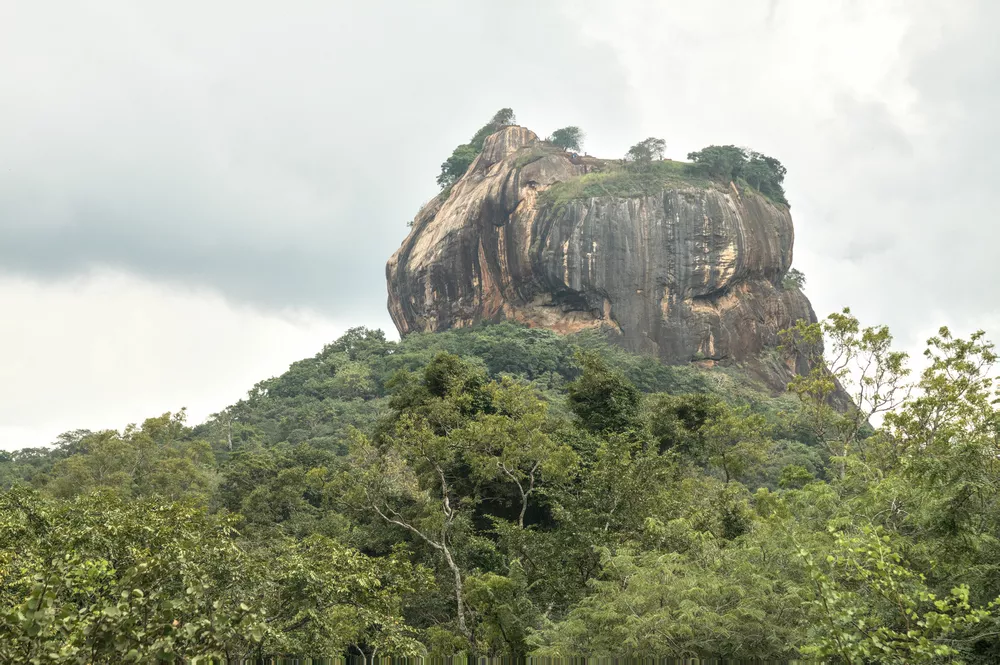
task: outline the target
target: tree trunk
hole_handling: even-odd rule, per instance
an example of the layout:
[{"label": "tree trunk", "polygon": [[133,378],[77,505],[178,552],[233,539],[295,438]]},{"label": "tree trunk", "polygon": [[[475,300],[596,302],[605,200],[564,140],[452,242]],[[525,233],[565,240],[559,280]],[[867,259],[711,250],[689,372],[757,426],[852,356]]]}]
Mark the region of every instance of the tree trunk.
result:
[{"label": "tree trunk", "polygon": [[459,631],[467,638],[471,638],[465,619],[465,613],[463,595],[463,583],[461,573],[450,552],[447,546],[443,544],[442,551],[445,557],[446,561],[454,576],[456,602],[458,625]]}]

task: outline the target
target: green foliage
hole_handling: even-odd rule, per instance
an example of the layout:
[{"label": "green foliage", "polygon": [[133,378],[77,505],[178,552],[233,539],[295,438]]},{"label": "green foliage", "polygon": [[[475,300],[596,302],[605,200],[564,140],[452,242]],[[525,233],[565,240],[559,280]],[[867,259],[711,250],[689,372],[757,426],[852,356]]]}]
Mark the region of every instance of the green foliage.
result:
[{"label": "green foliage", "polygon": [[800,648],[804,655],[824,659],[839,658],[846,662],[876,662],[904,665],[950,661],[961,655],[955,644],[954,635],[973,631],[990,618],[990,610],[970,606],[968,586],[960,585],[941,595],[935,593],[928,587],[924,576],[912,570],[891,545],[890,537],[866,526],[855,535],[838,535],[824,567],[816,563],[808,550],[800,551],[810,572],[811,589],[806,606],[814,616],[809,640]]},{"label": "green foliage", "polygon": [[515,124],[516,120],[513,110],[505,107],[496,112],[490,121],[480,128],[474,135],[470,141],[472,145],[481,149],[486,138],[503,127]]},{"label": "green foliage", "polygon": [[806,281],[804,273],[792,267],[785,276],[782,281],[782,287],[787,290],[795,289],[800,290],[804,288]]},{"label": "green foliage", "polygon": [[145,420],[141,427],[129,426],[122,432],[107,431],[85,435],[73,444],[75,453],[54,463],[47,485],[55,496],[68,498],[100,489],[116,492],[123,497],[159,495],[166,498],[197,497],[206,501],[214,483],[214,459],[208,442],[190,439],[190,431],[184,424],[184,411]]},{"label": "green foliage", "polygon": [[542,614],[531,601],[526,575],[519,560],[515,559],[511,563],[506,575],[486,572],[469,579],[468,594],[470,607],[481,621],[476,647],[477,653],[499,653],[522,654],[529,652],[528,639]]},{"label": "green foliage", "polygon": [[625,161],[630,163],[635,166],[641,168],[647,166],[655,160],[662,160],[664,155],[666,144],[664,139],[652,137],[646,139],[630,147],[625,156]]},{"label": "green foliage", "polygon": [[469,167],[482,150],[481,146],[477,147],[471,144],[461,144],[454,149],[452,153],[441,165],[441,171],[436,180],[437,184],[444,189],[452,185],[465,174]]},{"label": "green foliage", "polygon": [[650,436],[660,451],[674,450],[694,459],[705,450],[701,432],[708,422],[723,408],[719,399],[703,394],[676,395],[664,394],[653,394],[646,401],[646,421]]},{"label": "green foliage", "polygon": [[596,330],[569,337],[508,323],[386,340],[380,331],[353,329],[315,355],[256,385],[243,399],[195,428],[170,413],[118,432],[70,432],[49,448],[0,455],[0,480],[15,488],[0,495],[0,661],[52,663],[157,662],[215,654],[258,659],[282,654],[449,655],[462,651],[493,655],[615,656],[740,659],[814,658],[831,662],[993,662],[1000,649],[1000,473],[993,346],[978,332],[963,340],[944,328],[928,341],[925,370],[913,381],[885,326],[865,327],[847,309],[814,324],[802,322],[782,334],[783,349],[767,361],[813,369],[792,381],[788,394],[773,396],[735,367],[668,366],[612,345]]},{"label": "green foliage", "polygon": [[573,449],[558,438],[548,418],[546,403],[540,400],[530,387],[505,376],[500,382],[493,382],[486,387],[487,398],[491,408],[466,425],[458,434],[463,440],[466,460],[475,476],[481,480],[514,485],[520,505],[517,524],[523,528],[530,500],[539,489],[554,484],[562,484],[574,476],[576,470],[577,456]]},{"label": "green foliage", "polygon": [[785,167],[776,159],[751,150],[730,145],[725,146],[709,146],[699,151],[689,153],[687,158],[693,161],[692,169],[713,179],[728,182],[742,181],[776,202],[788,205],[782,184],[786,173]]},{"label": "green foliage", "polygon": [[[783,348],[789,355],[807,358],[812,369],[806,374],[795,377],[787,389],[802,400],[807,410],[806,417],[815,437],[838,462],[841,478],[846,474],[848,456],[853,453],[867,454],[868,445],[866,441],[869,425],[873,418],[893,411],[903,403],[911,390],[905,383],[909,371],[905,366],[907,354],[891,350],[892,337],[886,326],[862,327],[847,307],[842,312],[831,314],[824,322],[811,324],[800,320],[795,327],[782,332]],[[838,392],[846,389],[852,393],[853,403],[838,410],[834,401]],[[831,350],[829,357],[822,357],[820,344],[825,335]]]},{"label": "green foliage", "polygon": [[599,355],[583,353],[578,360],[583,368],[582,376],[568,386],[568,398],[570,406],[585,428],[595,433],[623,433],[633,429],[638,425],[641,400],[641,393],[624,375],[621,371],[611,368]]},{"label": "green foliage", "polygon": [[650,524],[650,531],[680,546],[679,551],[669,547],[659,550],[602,549],[601,574],[592,585],[592,592],[560,622],[547,626],[534,639],[539,654],[552,655],[588,654],[599,657],[626,656],[641,658],[654,654],[670,654],[678,658],[723,658],[745,661],[786,659],[795,655],[794,645],[804,627],[801,616],[795,610],[799,603],[793,565],[779,540],[763,538],[748,540],[743,547],[722,547],[710,533],[697,530],[690,522],[680,519]]},{"label": "green foliage", "polygon": [[414,651],[418,646],[398,614],[401,593],[414,589],[420,581],[408,563],[397,559],[375,560],[315,535],[300,542],[275,540],[263,551],[239,540],[234,518],[210,516],[203,508],[145,500],[124,501],[108,492],[58,503],[20,489],[0,496],[0,636],[0,661],[42,663],[152,662],[221,654],[244,657],[277,652],[332,652],[360,644],[381,644],[401,653]]},{"label": "green foliage", "polygon": [[733,181],[742,174],[742,170],[748,161],[746,151],[742,148],[731,145],[724,146],[709,146],[699,151],[689,153],[687,158],[693,161],[693,170],[699,170],[714,179]]},{"label": "green foliage", "polygon": [[778,485],[784,489],[798,489],[815,480],[815,475],[804,466],[796,464],[790,464],[783,467],[780,474]]},{"label": "green foliage", "polygon": [[764,464],[774,443],[769,437],[769,428],[763,415],[751,413],[748,407],[733,408],[721,407],[708,417],[699,430],[708,463],[722,472],[724,480],[727,484],[734,479],[740,479],[755,468]]},{"label": "green foliage", "polygon": [[489,122],[479,129],[468,143],[459,145],[441,166],[441,171],[437,178],[438,185],[445,189],[450,187],[465,174],[469,167],[482,150],[486,138],[505,126],[515,124],[514,112],[509,108],[503,108],[494,115]]},{"label": "green foliage", "polygon": [[6,602],[0,622],[0,659],[4,662],[140,662],[222,651],[228,643],[252,650],[251,637],[264,635],[263,617],[250,606],[241,605],[239,591],[228,583],[242,559],[228,535],[230,527],[224,520],[217,523],[200,510],[177,506],[165,509],[148,502],[125,502],[108,494],[66,503],[50,503],[30,493],[16,491],[0,497],[4,569],[0,595]]},{"label": "green foliage", "polygon": [[547,141],[551,143],[557,147],[567,151],[571,150],[580,151],[584,136],[583,130],[576,126],[567,126],[554,131]]}]

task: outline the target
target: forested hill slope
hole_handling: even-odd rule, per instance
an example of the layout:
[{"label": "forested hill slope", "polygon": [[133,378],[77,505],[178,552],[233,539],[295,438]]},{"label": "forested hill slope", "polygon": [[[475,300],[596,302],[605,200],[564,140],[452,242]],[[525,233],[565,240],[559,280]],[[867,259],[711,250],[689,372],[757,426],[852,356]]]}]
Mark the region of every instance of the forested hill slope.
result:
[{"label": "forested hill slope", "polygon": [[[191,428],[181,413],[147,422],[149,428],[163,429],[155,437],[186,438],[208,446],[201,452],[221,463],[240,451],[279,447],[286,451],[302,445],[336,454],[344,454],[351,429],[371,432],[381,418],[390,413],[395,382],[408,372],[420,372],[440,353],[455,354],[493,380],[509,374],[531,386],[556,414],[571,417],[566,401],[567,385],[581,376],[581,351],[599,357],[645,394],[704,394],[741,404],[752,404],[755,410],[774,414],[798,411],[798,400],[790,395],[776,395],[737,367],[711,370],[696,363],[684,366],[667,365],[626,351],[608,341],[597,329],[567,336],[510,322],[435,333],[411,334],[398,343],[386,339],[382,331],[355,328],[313,356],[292,364],[286,373],[260,382],[248,391],[247,397]],[[30,449],[4,455],[0,478],[7,486],[18,476],[41,486],[60,486],[68,482],[88,485],[85,476],[75,475],[72,481],[62,478],[72,464],[56,463],[87,448],[97,435],[81,430],[64,434],[53,449]],[[193,481],[200,475],[195,467],[185,466],[176,470]],[[790,440],[809,441],[804,431],[786,433]],[[816,459],[814,454],[808,466],[814,470]]]},{"label": "forested hill slope", "polygon": [[[944,330],[929,343],[931,366],[912,387],[885,328],[863,328],[846,312],[785,336],[790,354],[826,332],[835,354],[870,369],[855,412],[829,408],[835,378],[818,357],[787,394],[764,390],[737,367],[669,366],[611,345],[595,330],[572,336],[507,323],[386,340],[382,332],[354,329],[316,355],[255,386],[244,399],[194,428],[170,413],[120,431],[68,433],[53,449],[19,451],[1,456],[0,547],[0,662],[149,662],[214,654],[228,657],[457,654],[782,659],[802,656],[851,662],[995,662],[1000,632],[994,601],[1000,594],[1000,473],[996,461],[994,390],[989,375],[996,356],[980,336],[958,341]],[[884,427],[871,431],[869,416],[891,410]]]}]

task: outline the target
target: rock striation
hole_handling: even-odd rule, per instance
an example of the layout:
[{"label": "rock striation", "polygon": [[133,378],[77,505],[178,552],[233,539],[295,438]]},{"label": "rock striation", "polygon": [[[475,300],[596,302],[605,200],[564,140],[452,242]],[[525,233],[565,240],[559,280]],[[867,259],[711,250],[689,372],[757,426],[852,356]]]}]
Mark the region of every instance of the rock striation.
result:
[{"label": "rock striation", "polygon": [[436,331],[504,318],[565,333],[604,327],[628,349],[653,354],[668,362],[742,363],[775,389],[783,389],[791,373],[804,371],[800,361],[779,361],[772,351],[778,344],[778,332],[800,319],[817,320],[808,299],[797,289],[782,289],[782,279],[791,266],[794,234],[789,209],[750,189],[684,176],[681,168],[649,187],[649,176],[631,191],[628,176],[617,163],[577,156],[551,147],[525,127],[508,126],[488,138],[481,153],[456,185],[424,206],[414,220],[411,232],[387,263],[388,309],[401,335],[416,331]]}]

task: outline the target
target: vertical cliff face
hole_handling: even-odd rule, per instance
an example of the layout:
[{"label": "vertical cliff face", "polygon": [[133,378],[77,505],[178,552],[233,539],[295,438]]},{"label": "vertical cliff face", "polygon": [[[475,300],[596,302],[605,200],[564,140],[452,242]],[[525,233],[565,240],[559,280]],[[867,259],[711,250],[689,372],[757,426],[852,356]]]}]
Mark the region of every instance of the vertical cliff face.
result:
[{"label": "vertical cliff face", "polygon": [[653,175],[632,176],[610,162],[573,156],[545,145],[528,129],[511,126],[488,138],[482,153],[450,191],[427,204],[415,218],[412,231],[387,264],[390,312],[400,333],[439,330],[493,320],[510,319],[567,333],[591,327],[604,327],[629,349],[658,355],[667,362],[745,362],[776,388],[783,388],[789,374],[804,367],[764,365],[761,353],[778,345],[778,331],[801,319],[816,320],[810,304],[802,293],[779,286],[792,261],[793,229],[788,207],[774,203],[752,190],[717,184],[686,175],[682,169],[662,169]]}]

